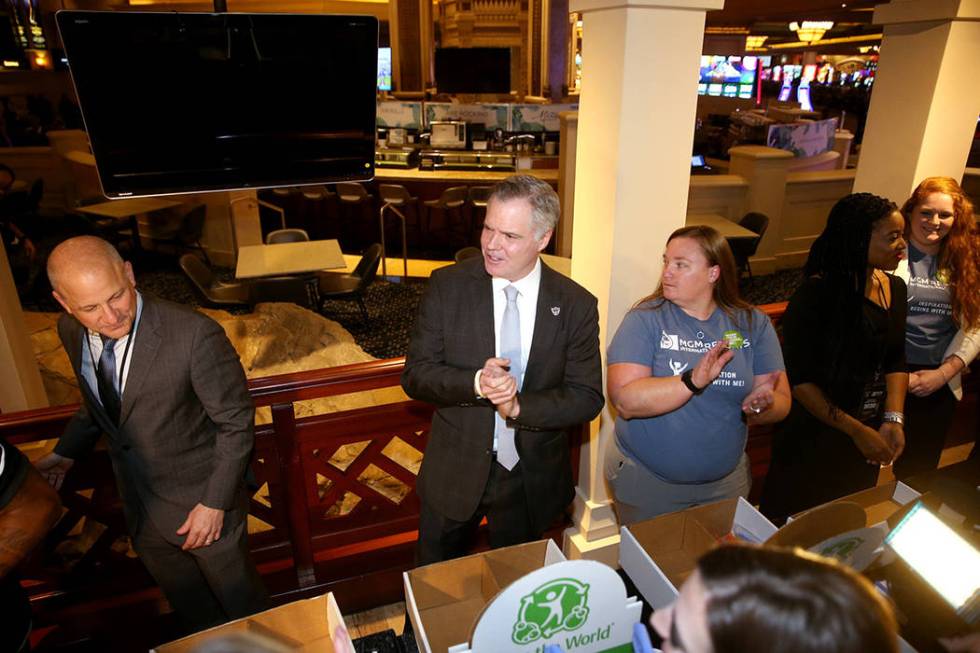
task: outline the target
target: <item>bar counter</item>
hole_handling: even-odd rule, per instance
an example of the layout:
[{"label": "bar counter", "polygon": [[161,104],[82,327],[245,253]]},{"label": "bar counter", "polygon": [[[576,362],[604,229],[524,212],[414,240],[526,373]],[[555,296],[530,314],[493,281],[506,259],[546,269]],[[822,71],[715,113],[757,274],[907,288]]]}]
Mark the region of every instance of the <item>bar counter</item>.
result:
[{"label": "bar counter", "polygon": [[516,171],[464,170],[449,170],[445,169],[423,170],[416,168],[385,168],[377,167],[375,171],[375,181],[381,183],[427,182],[438,183],[448,183],[462,185],[493,184],[515,174],[530,174],[553,185],[557,184],[559,175],[558,168],[544,168]]}]

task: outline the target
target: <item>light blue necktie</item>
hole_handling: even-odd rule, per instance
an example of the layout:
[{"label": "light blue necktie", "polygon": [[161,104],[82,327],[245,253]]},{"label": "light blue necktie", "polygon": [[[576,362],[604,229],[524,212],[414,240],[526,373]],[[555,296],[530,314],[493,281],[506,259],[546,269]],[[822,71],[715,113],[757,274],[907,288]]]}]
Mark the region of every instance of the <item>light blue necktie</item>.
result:
[{"label": "light blue necktie", "polygon": [[[518,289],[512,285],[508,285],[503,289],[507,299],[507,303],[505,308],[501,325],[500,340],[500,357],[510,359],[510,374],[516,379],[520,390],[522,378],[522,357],[521,348],[520,317],[517,303]],[[505,421],[497,412],[496,418],[497,452],[497,461],[509,471],[519,462],[519,455],[516,448],[514,429],[507,426]]]}]

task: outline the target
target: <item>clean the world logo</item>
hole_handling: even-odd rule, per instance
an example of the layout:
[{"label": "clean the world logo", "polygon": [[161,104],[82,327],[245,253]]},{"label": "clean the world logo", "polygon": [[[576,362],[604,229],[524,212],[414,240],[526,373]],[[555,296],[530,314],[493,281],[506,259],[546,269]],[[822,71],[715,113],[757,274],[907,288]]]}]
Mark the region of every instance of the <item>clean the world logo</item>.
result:
[{"label": "clean the world logo", "polygon": [[529,594],[522,597],[517,618],[512,630],[512,639],[515,644],[525,645],[542,638],[546,639],[561,631],[573,631],[581,627],[587,619],[589,613],[588,598],[589,585],[572,578],[561,578],[552,580],[542,585]]}]

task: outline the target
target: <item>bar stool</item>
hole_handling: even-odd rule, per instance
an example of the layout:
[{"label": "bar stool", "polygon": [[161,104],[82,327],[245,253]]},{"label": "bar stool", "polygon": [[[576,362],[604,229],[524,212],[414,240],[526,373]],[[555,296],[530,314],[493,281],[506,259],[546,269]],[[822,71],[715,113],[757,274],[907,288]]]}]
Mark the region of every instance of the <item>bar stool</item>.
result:
[{"label": "bar stool", "polygon": [[468,204],[470,211],[470,222],[473,232],[471,237],[478,241],[486,214],[488,199],[493,187],[491,186],[470,186],[468,190]]},{"label": "bar stool", "polygon": [[[469,244],[469,230],[463,210],[468,195],[466,186],[456,186],[445,189],[438,199],[425,201],[424,204],[427,208],[425,231],[429,236],[435,236],[441,230],[445,232],[445,244],[452,250]],[[437,214],[442,217],[442,225],[436,224],[434,219]]]},{"label": "bar stool", "polygon": [[379,212],[379,227],[381,235],[382,257],[382,276],[386,276],[386,259],[387,255],[384,214],[386,210],[395,214],[401,221],[402,252],[404,276],[408,277],[407,270],[407,250],[408,244],[407,229],[410,214],[413,219],[413,225],[417,230],[418,220],[418,198],[411,195],[404,186],[393,184],[379,184],[379,194],[382,201],[382,206]]},{"label": "bar stool", "polygon": [[341,225],[341,233],[347,249],[358,249],[371,240],[369,233],[373,219],[373,197],[360,182],[342,182],[335,185],[337,196],[343,214],[343,221]]},{"label": "bar stool", "polygon": [[327,206],[333,193],[322,186],[311,186],[303,188],[299,194],[299,213],[302,225],[313,238],[319,240],[337,238],[340,232],[340,226],[335,212],[331,215]]}]

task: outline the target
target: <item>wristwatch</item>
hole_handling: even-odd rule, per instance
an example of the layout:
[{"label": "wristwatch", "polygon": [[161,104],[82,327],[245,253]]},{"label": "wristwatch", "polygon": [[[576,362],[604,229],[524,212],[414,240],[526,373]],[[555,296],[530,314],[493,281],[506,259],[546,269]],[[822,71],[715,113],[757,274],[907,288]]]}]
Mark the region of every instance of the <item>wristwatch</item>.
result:
[{"label": "wristwatch", "polygon": [[699,387],[695,385],[692,379],[693,371],[692,369],[687,369],[680,377],[685,386],[695,395],[700,395],[705,390],[707,386],[699,388]]}]

